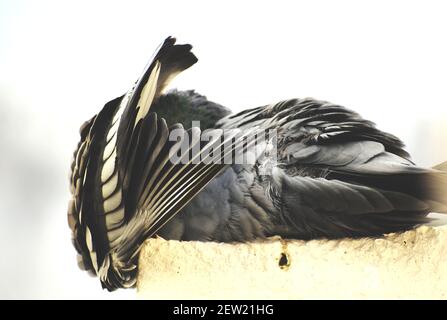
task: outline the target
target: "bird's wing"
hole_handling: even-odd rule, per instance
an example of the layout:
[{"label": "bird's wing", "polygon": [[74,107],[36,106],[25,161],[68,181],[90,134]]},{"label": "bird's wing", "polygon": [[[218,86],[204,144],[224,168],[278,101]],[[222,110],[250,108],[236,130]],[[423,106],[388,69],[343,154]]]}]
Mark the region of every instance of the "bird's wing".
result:
[{"label": "bird's wing", "polygon": [[220,120],[217,125],[222,128],[246,128],[255,125],[260,125],[278,130],[278,137],[286,140],[279,143],[300,142],[311,144],[323,144],[339,142],[343,143],[351,141],[375,141],[380,143],[384,146],[385,150],[409,160],[409,155],[404,149],[404,143],[393,135],[377,129],[374,123],[364,119],[356,113],[342,106],[309,98],[287,100],[274,104],[245,110],[239,113],[230,115]]},{"label": "bird's wing", "polygon": [[[230,150],[234,150],[238,140],[238,131],[231,135],[224,135],[222,130],[210,130],[206,133],[213,138],[204,141],[200,128],[196,127],[186,130],[179,123],[168,128],[164,119],[158,117],[156,113],[150,112],[141,123],[134,128],[138,131],[129,142],[130,147],[128,151],[131,155],[123,166],[119,174],[123,177],[122,202],[124,216],[120,215],[116,225],[114,216],[118,211],[105,213],[106,224],[109,240],[111,269],[107,269],[107,276],[101,276],[106,288],[114,288],[118,286],[129,286],[134,285],[136,260],[142,242],[155,234],[165,224],[171,219],[203,188],[227,166],[221,160]],[[231,147],[225,150],[222,146],[228,146],[229,142]],[[106,220],[111,217],[110,223]]]},{"label": "bird's wing", "polygon": [[424,222],[424,215],[430,211],[447,211],[446,199],[447,175],[439,171],[417,167],[411,161],[400,140],[390,134],[378,130],[372,122],[363,119],[357,114],[343,107],[311,99],[296,100],[295,99],[268,106],[252,109],[239,114],[229,116],[219,121],[220,127],[248,127],[254,124],[262,124],[266,127],[277,130],[277,170],[273,171],[271,181],[283,207],[283,211],[295,224],[306,221],[303,225],[299,226],[300,234],[327,236],[345,236],[351,234],[379,234],[391,230]]},{"label": "bird's wing", "polygon": [[295,99],[285,101],[272,105],[247,110],[238,114],[228,116],[219,121],[218,125],[223,128],[246,128],[255,125],[259,125],[266,129],[273,129],[277,131],[277,154],[279,165],[293,166],[316,170],[327,169],[369,173],[376,173],[389,174],[402,171],[413,172],[419,172],[424,169],[418,168],[412,163],[408,154],[404,149],[404,144],[395,136],[377,129],[373,123],[362,118],[356,113],[341,106],[311,99]]},{"label": "bird's wing", "polygon": [[302,105],[294,103],[274,115],[271,122],[277,126],[280,131],[277,145],[279,162],[286,167],[293,167],[303,175],[322,176],[328,179],[335,179],[379,189],[404,193],[430,203],[431,210],[445,210],[446,174],[435,170],[418,167],[410,159],[408,154],[403,148],[403,143],[392,135],[379,130],[374,124],[361,118],[358,114],[342,107],[326,103],[320,104],[307,102]]},{"label": "bird's wing", "polygon": [[226,166],[221,160],[227,151],[235,147],[239,132],[228,135],[218,129],[207,132],[208,140],[204,140],[199,128],[184,129],[181,124],[175,124],[168,128],[166,121],[150,110],[153,103],[173,76],[195,63],[197,59],[191,52],[191,45],[175,45],[175,39],[167,38],[136,84],[127,94],[108,103],[81,134],[82,141],[78,149],[72,180],[75,202],[71,207],[70,222],[73,226],[75,245],[82,256],[85,268],[90,269],[100,276],[103,286],[111,290],[116,288],[133,286],[135,282],[137,253],[142,242],[152,235],[168,221],[185,205],[214,177]]}]

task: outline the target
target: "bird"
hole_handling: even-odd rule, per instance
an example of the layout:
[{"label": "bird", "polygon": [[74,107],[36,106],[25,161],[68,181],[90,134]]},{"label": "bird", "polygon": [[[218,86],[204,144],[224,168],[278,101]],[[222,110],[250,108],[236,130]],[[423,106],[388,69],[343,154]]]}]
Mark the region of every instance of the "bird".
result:
[{"label": "bird", "polygon": [[[94,116],[83,124],[71,167],[70,182],[71,197],[68,207],[68,221],[80,268],[99,278],[103,288],[111,291],[121,288],[133,288],[136,283],[138,253],[144,241],[152,237],[161,237],[168,240],[230,242],[246,242],[273,236],[300,240],[372,237],[380,237],[388,233],[408,230],[430,221],[428,214],[432,212],[447,213],[447,161],[433,168],[419,167],[413,162],[402,141],[393,135],[379,130],[374,123],[345,107],[311,98],[291,99],[234,113],[194,91],[166,91],[168,84],[176,75],[198,62],[190,44],[177,44],[175,38],[169,36],[159,47],[139,78],[127,93],[110,101]],[[237,152],[251,161],[235,161]],[[214,139],[201,139],[205,132]],[[231,155],[229,163],[221,160],[227,155]],[[251,134],[255,136],[255,142],[246,138]]]}]

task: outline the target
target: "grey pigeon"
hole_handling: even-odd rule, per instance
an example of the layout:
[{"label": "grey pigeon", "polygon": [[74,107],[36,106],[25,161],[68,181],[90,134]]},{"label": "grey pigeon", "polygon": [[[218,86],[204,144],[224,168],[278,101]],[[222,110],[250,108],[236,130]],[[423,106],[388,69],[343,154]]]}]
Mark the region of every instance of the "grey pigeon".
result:
[{"label": "grey pigeon", "polygon": [[[232,114],[225,108],[192,91],[163,93],[164,88],[174,76],[197,62],[190,45],[177,45],[174,38],[169,37],[164,42],[133,87],[126,94],[107,103],[100,112],[80,128],[81,139],[75,152],[71,173],[72,198],[69,205],[68,218],[80,267],[99,277],[103,287],[111,290],[135,286],[139,248],[147,238],[158,236],[168,239],[228,242],[241,242],[278,235],[284,238],[303,239],[381,236],[386,233],[407,230],[429,221],[428,212],[447,213],[447,164],[442,164],[433,169],[418,167],[412,162],[401,141],[393,135],[378,130],[373,123],[362,118],[356,113],[341,106],[313,99],[293,99]],[[202,133],[210,132],[220,137],[213,142],[223,147],[222,132],[237,131],[228,141],[232,160],[239,145],[246,154],[253,148],[239,134],[246,132],[274,130],[276,138],[256,145],[262,150],[254,153],[254,163],[197,162],[181,157],[177,162],[171,161],[172,151],[179,151],[184,144],[169,139],[175,131],[186,144],[186,154],[190,156],[199,148],[199,160],[212,154],[213,160],[223,156],[223,152],[208,153],[212,142],[204,142],[198,139]],[[193,121],[201,121],[196,127]]]}]

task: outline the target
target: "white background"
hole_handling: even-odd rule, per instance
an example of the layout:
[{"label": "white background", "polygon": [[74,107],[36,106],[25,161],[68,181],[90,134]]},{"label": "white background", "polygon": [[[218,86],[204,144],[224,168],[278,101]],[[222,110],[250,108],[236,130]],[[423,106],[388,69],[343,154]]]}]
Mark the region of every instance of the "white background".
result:
[{"label": "white background", "polygon": [[109,294],[101,290],[99,281],[78,270],[66,220],[66,206],[68,198],[68,173],[72,152],[78,140],[78,128],[82,122],[100,110],[105,102],[125,92],[138,76],[156,47],[168,35],[176,36],[180,41],[193,44],[199,63],[178,78],[174,85],[182,89],[195,89],[209,98],[236,111],[289,98],[310,96],[347,106],[376,122],[380,128],[395,134],[404,140],[416,163],[429,166],[447,160],[446,142],[447,104],[445,97],[447,66],[447,7],[444,1],[251,1],[122,1],[0,1],[0,298],[134,298],[135,292],[131,290]]}]

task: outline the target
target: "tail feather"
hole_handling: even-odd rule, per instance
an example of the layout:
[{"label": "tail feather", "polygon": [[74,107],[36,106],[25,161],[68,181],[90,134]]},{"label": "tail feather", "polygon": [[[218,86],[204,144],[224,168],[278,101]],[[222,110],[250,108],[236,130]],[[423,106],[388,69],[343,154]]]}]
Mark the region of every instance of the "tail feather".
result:
[{"label": "tail feather", "polygon": [[332,178],[337,178],[348,181],[383,190],[404,193],[423,201],[430,205],[430,212],[447,213],[447,172],[429,169],[425,170],[416,167],[414,172],[409,171],[405,172],[397,172],[393,174],[359,174],[346,172],[334,174]]}]

